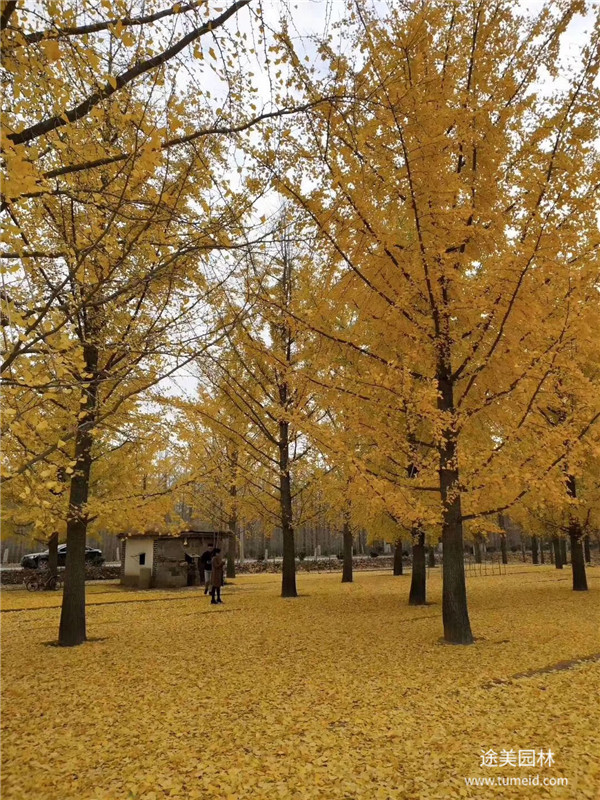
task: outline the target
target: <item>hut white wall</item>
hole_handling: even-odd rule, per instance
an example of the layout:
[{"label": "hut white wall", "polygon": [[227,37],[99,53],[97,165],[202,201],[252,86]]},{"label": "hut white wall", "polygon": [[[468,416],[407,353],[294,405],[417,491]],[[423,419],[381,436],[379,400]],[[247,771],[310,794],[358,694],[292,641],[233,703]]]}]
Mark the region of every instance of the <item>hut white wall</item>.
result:
[{"label": "hut white wall", "polygon": [[154,541],[152,538],[144,539],[139,539],[129,538],[126,545],[124,571],[125,577],[139,576],[140,567],[139,556],[142,552],[146,554],[144,566],[153,569],[153,547]]}]

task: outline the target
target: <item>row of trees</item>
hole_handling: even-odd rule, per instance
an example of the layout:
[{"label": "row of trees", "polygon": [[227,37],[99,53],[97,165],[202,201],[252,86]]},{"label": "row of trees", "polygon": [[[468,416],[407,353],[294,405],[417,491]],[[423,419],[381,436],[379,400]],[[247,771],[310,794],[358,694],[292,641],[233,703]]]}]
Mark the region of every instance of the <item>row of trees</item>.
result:
[{"label": "row of trees", "polygon": [[413,541],[412,602],[425,602],[426,541],[443,543],[443,623],[447,642],[472,643],[463,564],[464,538],[496,529],[498,514],[508,511],[530,531],[569,532],[575,589],[586,588],[581,536],[597,524],[600,395],[596,337],[598,322],[598,117],[598,18],[567,76],[562,65],[560,40],[583,4],[549,3],[535,19],[521,17],[511,3],[468,0],[373,8],[362,0],[350,0],[331,33],[304,44],[287,32],[293,19],[267,20],[259,3],[243,0],[215,10],[210,3],[142,4],[121,1],[106,11],[91,3],[42,2],[35,13],[14,2],[2,3],[3,84],[10,103],[4,121],[3,384],[6,407],[2,469],[4,513],[16,523],[65,532],[68,554],[59,642],[70,646],[85,640],[84,546],[88,524],[123,530],[180,525],[173,500],[188,486],[201,484],[213,513],[233,530],[256,518],[283,531],[283,596],[296,596],[294,527],[318,515],[343,530],[347,581],[354,530],[365,528],[376,538]]}]

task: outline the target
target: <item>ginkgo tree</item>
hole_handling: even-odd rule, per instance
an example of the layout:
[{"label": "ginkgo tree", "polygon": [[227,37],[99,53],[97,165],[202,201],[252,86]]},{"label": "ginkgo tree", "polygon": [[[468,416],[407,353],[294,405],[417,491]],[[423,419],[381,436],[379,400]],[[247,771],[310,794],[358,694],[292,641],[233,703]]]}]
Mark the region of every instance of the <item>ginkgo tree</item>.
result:
[{"label": "ginkgo tree", "polygon": [[[3,383],[12,404],[10,458],[4,461],[3,481],[41,480],[67,488],[67,573],[59,642],[74,645],[85,639],[83,552],[90,505],[91,469],[104,445],[112,448],[116,440],[105,433],[112,426],[127,426],[126,413],[157,384],[196,356],[219,332],[204,325],[206,304],[227,276],[212,273],[207,260],[210,251],[234,246],[235,237],[246,238],[239,221],[252,202],[241,180],[235,190],[227,179],[228,135],[286,111],[246,114],[247,98],[255,92],[247,67],[246,32],[226,26],[251,0],[242,0],[217,9],[207,3],[177,3],[167,9],[151,3],[71,4],[48,0],[33,10],[18,3],[2,3],[3,89],[7,100],[2,129],[3,187],[2,209],[6,217],[3,253]],[[218,321],[219,331],[234,321]]]},{"label": "ginkgo tree", "polygon": [[[342,334],[376,371],[385,366],[385,384],[399,392],[398,410],[418,396],[419,438],[436,454],[436,464],[418,475],[437,487],[436,510],[443,538],[443,621],[447,642],[472,643],[463,562],[463,523],[504,511],[567,459],[569,448],[549,434],[537,437],[535,401],[567,347],[574,316],[585,318],[589,304],[596,305],[599,236],[597,218],[600,159],[597,149],[598,131],[598,18],[567,73],[561,67],[561,39],[573,16],[584,9],[583,3],[548,3],[535,18],[523,16],[510,2],[414,3],[373,8],[361,0],[352,0],[338,30],[340,47],[332,36],[318,43],[323,66],[303,64],[290,37],[283,33],[296,90],[305,101],[329,93],[340,99],[313,108],[293,130],[274,158],[268,148],[258,155],[279,190],[309,213],[329,245],[331,282],[345,283],[338,303],[361,320],[360,335]],[[599,417],[591,408],[574,435],[585,439]],[[328,336],[340,336],[336,314],[327,313],[320,324]],[[398,460],[407,469],[411,461],[406,451]],[[536,90],[547,75],[544,93]]]},{"label": "ginkgo tree", "polygon": [[[271,241],[250,250],[247,267],[237,292],[238,296],[249,298],[250,309],[247,315],[240,316],[236,325],[218,347],[211,348],[199,364],[206,389],[200,392],[197,412],[223,433],[229,430],[233,442],[253,464],[251,478],[246,478],[247,491],[270,524],[281,529],[283,542],[282,597],[296,597],[294,528],[304,515],[299,509],[312,507],[308,497],[323,467],[313,460],[311,442],[304,432],[307,422],[323,412],[315,401],[316,393],[306,375],[307,364],[314,354],[315,337],[309,332],[295,329],[292,318],[306,301],[305,286],[311,282],[310,251],[296,221],[290,219],[284,209],[276,223]],[[222,417],[207,411],[211,403],[232,408],[227,417],[244,419],[243,423],[224,423]],[[232,295],[230,305],[234,309],[239,301]]]},{"label": "ginkgo tree", "polygon": [[[16,413],[25,417],[11,420],[10,435],[18,438],[23,459],[2,477],[5,483],[26,472],[64,467],[68,489],[66,528],[68,554],[59,642],[76,645],[85,639],[84,551],[90,504],[91,469],[103,441],[112,446],[113,437],[105,433],[125,426],[129,401],[140,397],[192,359],[232,322],[219,321],[220,332],[191,322],[204,314],[210,296],[225,276],[212,273],[208,260],[210,252],[229,246],[239,231],[239,216],[246,204],[245,193],[221,192],[216,175],[224,163],[218,141],[206,139],[193,156],[169,154],[156,147],[144,148],[128,164],[112,164],[68,175],[59,191],[44,197],[30,198],[24,207],[11,208],[13,224],[9,232],[8,264],[15,260],[19,240],[33,250],[21,254],[15,278],[6,291],[10,296],[5,337],[10,358],[3,374],[3,386],[20,398]],[[79,140],[83,148],[90,138],[134,141],[138,130],[124,124],[122,107],[110,106],[96,131],[70,129],[71,147]],[[31,308],[24,299],[29,286],[34,298],[41,298],[45,312],[38,332],[23,350],[21,329]],[[136,97],[128,98],[128,114],[149,125],[152,114]],[[67,413],[57,413],[56,398],[71,398]],[[57,452],[70,459],[66,465],[55,464]]]},{"label": "ginkgo tree", "polygon": [[12,110],[3,122],[3,149],[8,179],[4,194],[8,201],[47,190],[52,180],[67,173],[129,158],[134,151],[117,146],[107,149],[95,149],[92,141],[83,152],[59,145],[60,139],[50,135],[90,117],[98,119],[111,98],[119,102],[130,89],[146,82],[147,98],[165,82],[165,69],[181,66],[181,57],[190,53],[198,59],[204,59],[204,51],[216,60],[215,45],[229,58],[229,35],[220,29],[252,0],[238,0],[216,11],[206,2],[176,3],[166,9],[156,2],[133,3],[124,1],[74,4],[60,0],[45,0],[33,9],[21,3],[3,0],[1,19],[3,70],[11,78],[8,89]]}]

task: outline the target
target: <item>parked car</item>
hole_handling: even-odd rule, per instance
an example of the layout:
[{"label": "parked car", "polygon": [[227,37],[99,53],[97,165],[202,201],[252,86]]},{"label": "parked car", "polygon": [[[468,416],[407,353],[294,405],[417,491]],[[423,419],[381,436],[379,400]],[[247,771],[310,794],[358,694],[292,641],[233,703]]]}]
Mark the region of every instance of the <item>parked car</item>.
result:
[{"label": "parked car", "polygon": [[[47,566],[49,557],[49,551],[47,550],[39,553],[27,554],[21,559],[21,566],[25,568],[36,569],[42,569]],[[105,560],[101,550],[87,546],[85,547],[85,557],[86,563],[95,566],[100,566]],[[65,566],[67,548],[66,544],[58,545],[58,566]]]}]

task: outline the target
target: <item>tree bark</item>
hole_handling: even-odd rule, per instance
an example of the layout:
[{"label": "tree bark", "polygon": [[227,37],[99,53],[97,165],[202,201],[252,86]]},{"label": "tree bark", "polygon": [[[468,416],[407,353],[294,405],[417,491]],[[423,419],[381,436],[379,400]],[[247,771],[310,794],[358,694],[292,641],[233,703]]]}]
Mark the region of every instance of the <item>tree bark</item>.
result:
[{"label": "tree bark", "polygon": [[552,543],[554,554],[554,561],[556,569],[562,569],[563,567],[562,551],[559,537],[555,535],[552,538]]},{"label": "tree bark", "polygon": [[58,573],[58,532],[53,532],[49,540],[48,572],[50,577],[56,577]]},{"label": "tree bark", "polygon": [[428,564],[429,568],[435,568],[436,564],[435,549],[435,545],[429,545],[427,549],[428,559]]},{"label": "tree bark", "polygon": [[[456,432],[452,422],[444,432],[444,441],[439,447],[439,472],[440,490],[443,507],[442,520],[443,566],[443,588],[442,603],[444,638],[448,643],[463,644],[472,644],[473,639],[468,612],[464,563],[463,529]],[[448,355],[442,354],[437,368],[438,388],[438,409],[443,412],[454,414],[453,387]]]},{"label": "tree bark", "polygon": [[560,539],[561,559],[563,564],[567,564],[568,562],[567,545],[567,541],[565,537],[561,537]]},{"label": "tree bark", "polygon": [[399,538],[395,543],[394,551],[393,570],[393,576],[401,576],[403,572],[402,541]]},{"label": "tree bark", "polygon": [[507,550],[506,534],[502,534],[500,539],[502,563],[506,564],[508,563]]},{"label": "tree bark", "polygon": [[474,549],[475,563],[480,564],[482,563],[482,554],[481,541],[479,535],[474,536]]},{"label": "tree bark", "polygon": [[[280,484],[280,499],[281,521],[283,553],[282,576],[282,597],[297,597],[294,532],[293,527],[291,481],[289,467],[289,423],[285,421],[279,422]],[[287,402],[287,385],[283,384],[280,388],[280,394],[283,408]]]},{"label": "tree bark", "polygon": [[578,521],[572,521],[569,532],[571,548],[571,558],[573,591],[587,591],[588,589],[581,533],[581,529]]},{"label": "tree bark", "polygon": [[587,564],[591,564],[591,557],[590,538],[588,533],[583,537],[584,553],[585,561]]},{"label": "tree bark", "polygon": [[67,550],[65,576],[59,631],[59,645],[64,646],[76,646],[86,641],[85,595],[85,552],[87,525],[88,521],[85,507],[88,499],[92,459],[93,431],[95,422],[98,388],[97,370],[98,366],[98,351],[96,346],[85,342],[84,347],[85,373],[94,377],[82,389],[81,417],[78,421],[75,438],[75,466],[70,485],[69,506],[67,517]]},{"label": "tree bark", "polygon": [[[572,583],[573,591],[586,591],[588,590],[582,541],[583,536],[581,526],[578,519],[572,517],[569,526],[569,533],[571,549]],[[570,497],[576,498],[576,480],[574,475],[569,474],[567,477],[567,491]]]},{"label": "tree bark", "polygon": [[237,532],[237,485],[235,479],[235,472],[237,468],[237,453],[233,453],[233,465],[234,473],[229,492],[231,499],[231,510],[228,522],[228,527],[230,534],[226,559],[226,578],[236,578],[235,565],[235,556]]},{"label": "tree bark", "polygon": [[532,563],[535,565],[539,564],[538,541],[537,536],[532,536],[531,544],[532,554]]},{"label": "tree bark", "polygon": [[365,543],[365,535],[364,531],[359,531],[358,537],[359,551],[360,555],[365,555],[366,544]]},{"label": "tree bark", "polygon": [[414,529],[412,532],[412,568],[411,583],[409,595],[409,605],[426,605],[426,569],[425,546],[425,535],[423,529]]},{"label": "tree bark", "polygon": [[236,539],[236,530],[237,526],[235,522],[233,529],[231,526],[231,519],[229,525],[229,531],[233,534],[229,539],[226,560],[226,578],[236,578],[235,561]]},{"label": "tree bark", "polygon": [[8,0],[6,2],[0,18],[0,30],[4,30],[8,25],[11,16],[14,12],[16,8],[17,4],[17,0]]},{"label": "tree bark", "polygon": [[343,533],[343,562],[342,583],[349,582],[353,582],[353,561],[352,557],[353,553],[353,535],[352,533],[349,513],[344,513]]}]

